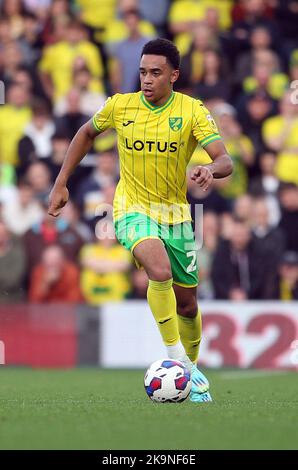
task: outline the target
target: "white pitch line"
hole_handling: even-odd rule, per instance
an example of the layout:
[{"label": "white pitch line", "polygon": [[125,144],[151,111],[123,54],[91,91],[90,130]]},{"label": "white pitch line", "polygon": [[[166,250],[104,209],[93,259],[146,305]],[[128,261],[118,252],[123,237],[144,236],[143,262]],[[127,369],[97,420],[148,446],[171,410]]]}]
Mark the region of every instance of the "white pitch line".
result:
[{"label": "white pitch line", "polygon": [[269,376],[282,375],[286,374],[290,371],[278,370],[243,370],[234,370],[236,371],[227,372],[223,372],[219,374],[220,378],[224,380],[250,379],[251,378],[260,378]]}]

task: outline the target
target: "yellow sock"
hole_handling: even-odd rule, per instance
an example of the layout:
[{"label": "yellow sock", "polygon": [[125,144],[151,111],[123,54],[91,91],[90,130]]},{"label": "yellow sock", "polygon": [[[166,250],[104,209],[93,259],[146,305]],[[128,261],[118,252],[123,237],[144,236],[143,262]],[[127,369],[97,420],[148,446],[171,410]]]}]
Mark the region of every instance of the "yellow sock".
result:
[{"label": "yellow sock", "polygon": [[176,299],[172,284],[173,280],[171,279],[165,281],[157,281],[149,280],[149,284],[147,292],[147,297],[149,305],[159,328],[163,341],[166,346],[175,345],[180,339],[179,334],[177,313],[176,312]]},{"label": "yellow sock", "polygon": [[198,359],[199,349],[200,344],[202,327],[201,320],[201,313],[199,309],[198,310],[197,315],[193,318],[184,317],[178,314],[178,320],[179,330],[181,341],[183,345],[187,355],[192,362],[196,363]]}]

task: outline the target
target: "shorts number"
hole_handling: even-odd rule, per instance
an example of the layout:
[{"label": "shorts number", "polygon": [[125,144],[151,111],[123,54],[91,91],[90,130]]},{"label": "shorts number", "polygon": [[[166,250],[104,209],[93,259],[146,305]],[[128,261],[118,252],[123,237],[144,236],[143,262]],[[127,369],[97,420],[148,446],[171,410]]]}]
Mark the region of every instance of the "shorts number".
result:
[{"label": "shorts number", "polygon": [[196,270],[196,250],[188,252],[186,254],[188,258],[191,257],[192,257],[192,259],[190,263],[187,267],[187,273],[188,273],[192,272]]}]

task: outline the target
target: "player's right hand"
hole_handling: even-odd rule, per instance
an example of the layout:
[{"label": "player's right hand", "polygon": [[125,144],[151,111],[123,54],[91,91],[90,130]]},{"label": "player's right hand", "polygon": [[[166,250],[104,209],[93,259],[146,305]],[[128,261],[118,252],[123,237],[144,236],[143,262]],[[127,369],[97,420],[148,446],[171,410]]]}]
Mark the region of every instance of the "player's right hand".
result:
[{"label": "player's right hand", "polygon": [[69,196],[69,192],[66,186],[54,186],[49,196],[49,203],[48,214],[54,216],[52,217],[56,217],[59,216],[62,208],[64,207],[68,200]]}]

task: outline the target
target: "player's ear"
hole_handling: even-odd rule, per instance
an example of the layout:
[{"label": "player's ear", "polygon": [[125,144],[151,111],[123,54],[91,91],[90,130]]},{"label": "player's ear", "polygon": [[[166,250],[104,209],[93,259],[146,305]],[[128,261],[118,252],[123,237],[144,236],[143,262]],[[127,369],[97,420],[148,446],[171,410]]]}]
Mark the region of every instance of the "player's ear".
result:
[{"label": "player's ear", "polygon": [[170,80],[171,84],[175,83],[177,80],[179,76],[179,72],[180,74],[179,70],[173,70],[171,74],[171,76]]}]

